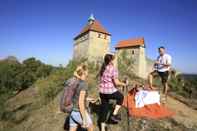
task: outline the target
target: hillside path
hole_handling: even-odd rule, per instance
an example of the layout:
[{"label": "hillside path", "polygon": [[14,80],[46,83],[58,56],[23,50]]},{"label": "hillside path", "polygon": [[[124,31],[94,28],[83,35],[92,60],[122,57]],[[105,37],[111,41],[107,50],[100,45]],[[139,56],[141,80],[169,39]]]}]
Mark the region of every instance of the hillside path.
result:
[{"label": "hillside path", "polygon": [[191,108],[179,101],[174,99],[175,98],[169,97],[168,96],[167,103],[167,107],[168,107],[173,110],[176,114],[173,117],[173,119],[179,123],[181,123],[188,128],[190,128],[194,126],[196,126],[197,128],[197,110],[195,110]]}]

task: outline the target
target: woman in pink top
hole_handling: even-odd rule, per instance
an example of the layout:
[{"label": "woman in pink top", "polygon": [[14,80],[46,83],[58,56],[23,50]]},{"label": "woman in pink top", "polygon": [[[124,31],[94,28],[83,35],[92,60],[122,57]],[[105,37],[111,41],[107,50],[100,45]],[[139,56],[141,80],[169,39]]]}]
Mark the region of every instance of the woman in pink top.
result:
[{"label": "woman in pink top", "polygon": [[102,66],[99,74],[100,78],[99,89],[101,101],[102,107],[101,106],[102,112],[101,111],[103,118],[100,119],[102,129],[103,131],[105,127],[105,123],[104,122],[106,121],[105,118],[107,114],[106,113],[108,112],[108,108],[107,105],[110,99],[112,99],[116,100],[116,104],[115,108],[113,112],[113,116],[112,114],[111,119],[112,120],[116,122],[117,122],[121,119],[118,116],[118,112],[121,107],[121,106],[123,102],[123,98],[124,98],[122,94],[118,91],[117,86],[125,86],[125,83],[119,81],[118,76],[118,71],[114,66],[113,61],[115,57],[113,54],[106,54],[104,58],[104,62]]}]

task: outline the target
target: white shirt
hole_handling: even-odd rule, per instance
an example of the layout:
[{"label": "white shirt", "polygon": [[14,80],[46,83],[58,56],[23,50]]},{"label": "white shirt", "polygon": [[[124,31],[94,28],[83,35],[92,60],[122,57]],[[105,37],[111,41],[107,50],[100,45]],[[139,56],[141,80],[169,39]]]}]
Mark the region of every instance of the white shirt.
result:
[{"label": "white shirt", "polygon": [[170,55],[168,54],[164,54],[163,56],[159,56],[157,57],[157,61],[159,61],[159,63],[156,68],[156,70],[160,72],[164,72],[169,71],[171,67],[170,66],[166,67],[162,64],[167,64],[171,65],[172,61],[172,59]]}]

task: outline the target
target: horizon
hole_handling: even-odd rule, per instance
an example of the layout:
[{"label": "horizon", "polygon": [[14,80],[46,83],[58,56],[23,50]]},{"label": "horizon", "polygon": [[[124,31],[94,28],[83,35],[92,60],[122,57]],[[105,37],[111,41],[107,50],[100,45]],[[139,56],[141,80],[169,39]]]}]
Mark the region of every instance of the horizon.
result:
[{"label": "horizon", "polygon": [[[127,0],[121,1],[103,1],[105,0],[95,1],[87,0],[78,2],[78,4],[75,4],[76,1],[52,0],[48,1],[44,0],[31,0],[27,1],[19,0],[20,1],[14,0],[10,1],[0,1],[0,51],[0,59],[4,59],[8,56],[15,56],[20,62],[30,57],[34,57],[47,64],[57,66],[61,64],[65,66],[72,58],[73,48],[73,39],[82,29],[87,23],[88,18],[91,13],[93,13],[96,19],[104,26],[106,30],[112,34],[111,41],[111,51],[118,41],[133,38],[144,37],[146,46],[146,53],[148,58],[152,59],[156,59],[157,55],[157,49],[160,45],[166,47],[168,53],[172,56],[173,62],[173,67],[186,74],[197,74],[197,62],[195,60],[197,45],[197,15],[194,13],[197,12],[197,1],[193,0],[180,0],[168,1],[163,0],[159,1],[154,0],[148,1],[144,0],[136,1],[138,0],[131,1]],[[105,10],[101,8],[106,8]]]}]

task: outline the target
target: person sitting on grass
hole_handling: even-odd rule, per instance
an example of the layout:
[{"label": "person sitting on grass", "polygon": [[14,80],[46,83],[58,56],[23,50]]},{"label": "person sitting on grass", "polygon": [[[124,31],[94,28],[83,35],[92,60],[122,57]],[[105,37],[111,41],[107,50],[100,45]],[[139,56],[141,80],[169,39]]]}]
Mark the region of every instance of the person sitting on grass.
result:
[{"label": "person sitting on grass", "polygon": [[120,121],[118,114],[119,109],[120,109],[123,102],[123,98],[124,98],[123,94],[118,91],[117,87],[120,86],[126,86],[126,84],[122,82],[119,81],[118,76],[118,71],[115,67],[113,63],[113,61],[115,58],[114,54],[108,53],[110,54],[106,54],[104,58],[104,62],[100,70],[99,75],[99,90],[101,102],[101,111],[102,117],[100,120],[102,131],[105,130],[105,121],[108,110],[109,110],[107,105],[108,105],[109,100],[112,99],[116,100],[116,105],[112,115],[111,118],[112,121],[116,122]]},{"label": "person sitting on grass", "polygon": [[87,128],[88,130],[89,131],[93,131],[93,123],[89,113],[88,112],[86,107],[87,91],[88,87],[86,82],[88,75],[88,70],[86,66],[87,65],[82,65],[78,67],[74,73],[75,78],[76,76],[80,80],[77,88],[73,97],[73,108],[71,113],[70,116],[69,124],[70,128],[69,130],[72,131],[76,131],[78,126],[79,125],[84,128]]}]

